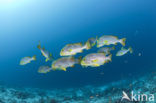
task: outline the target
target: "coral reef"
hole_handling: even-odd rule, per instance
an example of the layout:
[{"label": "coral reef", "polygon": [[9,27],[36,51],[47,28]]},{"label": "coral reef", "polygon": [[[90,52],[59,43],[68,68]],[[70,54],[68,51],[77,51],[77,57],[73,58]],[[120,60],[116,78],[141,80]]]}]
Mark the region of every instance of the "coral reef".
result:
[{"label": "coral reef", "polygon": [[155,94],[156,92],[156,77],[155,73],[153,74],[151,74],[144,76],[141,78],[133,80],[124,80],[112,83],[107,85],[101,86],[87,86],[79,88],[70,88],[62,90],[58,89],[50,90],[45,90],[30,88],[13,88],[7,87],[3,85],[0,86],[0,103],[153,103],[151,102],[139,102],[135,101],[131,102],[125,99],[126,100],[121,101],[122,95],[122,91],[124,91],[128,94],[132,91],[137,92],[139,91],[143,93],[151,93]]}]

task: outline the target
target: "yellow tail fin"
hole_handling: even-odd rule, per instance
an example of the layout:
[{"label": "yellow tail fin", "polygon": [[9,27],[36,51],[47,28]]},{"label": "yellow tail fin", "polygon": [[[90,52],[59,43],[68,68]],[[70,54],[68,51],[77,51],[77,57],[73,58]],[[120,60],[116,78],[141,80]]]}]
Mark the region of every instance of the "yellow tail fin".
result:
[{"label": "yellow tail fin", "polygon": [[87,50],[90,49],[91,49],[91,45],[88,40],[85,45]]},{"label": "yellow tail fin", "polygon": [[97,35],[96,38],[92,38],[88,39],[89,43],[90,43],[91,47],[95,46],[97,42],[97,37],[98,39]]},{"label": "yellow tail fin", "polygon": [[112,54],[110,54],[109,57],[110,59],[108,60],[112,62]]},{"label": "yellow tail fin", "polygon": [[120,43],[124,46],[125,46],[126,38],[121,39],[121,42]]},{"label": "yellow tail fin", "polygon": [[95,46],[97,42],[98,36],[96,36],[94,43],[93,42],[92,47]]},{"label": "yellow tail fin", "polygon": [[34,55],[33,58],[33,60],[36,60],[36,55]]},{"label": "yellow tail fin", "polygon": [[133,50],[130,46],[129,49],[130,53],[133,53]]}]

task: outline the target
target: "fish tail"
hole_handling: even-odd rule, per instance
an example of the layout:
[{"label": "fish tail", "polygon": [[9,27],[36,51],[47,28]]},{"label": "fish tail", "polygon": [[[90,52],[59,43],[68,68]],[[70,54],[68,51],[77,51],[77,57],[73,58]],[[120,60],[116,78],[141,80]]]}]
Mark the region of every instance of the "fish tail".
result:
[{"label": "fish tail", "polygon": [[124,46],[125,46],[126,38],[124,38],[120,40],[120,43]]},{"label": "fish tail", "polygon": [[93,43],[91,43],[91,47],[95,46],[97,42],[97,38],[99,37],[96,36],[93,41]]},{"label": "fish tail", "polygon": [[91,49],[91,45],[88,40],[85,45],[87,50],[90,49]]},{"label": "fish tail", "polygon": [[39,40],[39,44],[37,46],[38,49],[41,49],[41,44]]},{"label": "fish tail", "polygon": [[35,55],[32,57],[34,61],[35,59],[36,61],[36,55]]},{"label": "fish tail", "polygon": [[131,53],[133,53],[133,51],[132,47],[129,47],[130,54]]},{"label": "fish tail", "polygon": [[96,47],[98,48],[102,47],[100,44],[98,38],[96,42]]},{"label": "fish tail", "polygon": [[98,38],[98,36],[96,36],[95,41],[92,45],[92,47],[96,45]]},{"label": "fish tail", "polygon": [[110,54],[109,57],[109,61],[113,62],[112,61],[112,54]]}]

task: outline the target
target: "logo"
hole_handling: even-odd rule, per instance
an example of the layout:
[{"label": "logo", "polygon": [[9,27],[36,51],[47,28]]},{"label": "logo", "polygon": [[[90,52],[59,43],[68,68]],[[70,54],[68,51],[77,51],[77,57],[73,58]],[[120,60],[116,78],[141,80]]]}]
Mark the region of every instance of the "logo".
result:
[{"label": "logo", "polygon": [[122,102],[123,99],[127,99],[127,100],[131,101],[127,94],[123,91],[123,96],[121,100]]},{"label": "logo", "polygon": [[121,101],[125,100],[132,101],[145,101],[154,102],[155,101],[155,97],[154,99],[155,95],[153,94],[141,94],[139,91],[136,95],[133,90],[130,94],[129,96],[125,91],[122,92],[123,94]]}]

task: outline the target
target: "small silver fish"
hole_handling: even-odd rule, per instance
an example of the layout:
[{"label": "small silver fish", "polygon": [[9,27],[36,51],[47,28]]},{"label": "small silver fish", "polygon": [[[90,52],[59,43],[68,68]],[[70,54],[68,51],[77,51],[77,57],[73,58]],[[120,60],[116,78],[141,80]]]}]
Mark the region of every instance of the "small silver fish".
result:
[{"label": "small silver fish", "polygon": [[122,47],[121,50],[119,50],[116,54],[116,56],[122,56],[128,53],[128,52],[133,53],[133,51],[131,47],[130,47],[127,49],[126,49]]},{"label": "small silver fish", "polygon": [[53,69],[51,67],[47,66],[40,66],[38,70],[38,73],[47,73],[51,71]]},{"label": "small silver fish", "polygon": [[74,67],[75,64],[79,64],[81,59],[81,57],[80,57],[77,59],[76,59],[73,57],[62,57],[58,59],[54,61],[53,61],[52,65],[52,69],[55,70],[60,70],[67,71],[65,70],[69,67]]},{"label": "small silver fish", "polygon": [[78,43],[68,44],[61,50],[60,55],[63,56],[68,56],[77,55],[75,54],[79,53],[83,52],[84,49],[88,49],[87,50],[91,48],[91,46],[89,42],[86,42],[84,46],[82,43]]},{"label": "small silver fish", "polygon": [[104,53],[93,53],[86,55],[81,61],[81,65],[84,67],[88,67],[89,66],[94,67],[98,67],[105,64],[106,63],[110,61],[111,61],[112,55],[107,56],[106,57]]},{"label": "small silver fish", "polygon": [[105,55],[109,55],[110,53],[110,51],[115,50],[115,47],[103,47],[99,49],[98,52],[99,53],[104,53]]},{"label": "small silver fish", "polygon": [[41,45],[39,41],[39,45],[36,47],[41,51],[42,55],[47,59],[45,60],[46,62],[53,59],[52,54],[46,50],[44,49],[46,48],[41,48]]},{"label": "small silver fish", "polygon": [[97,46],[98,48],[104,46],[105,45],[109,45],[114,44],[112,45],[117,45],[117,43],[121,43],[124,47],[125,45],[126,38],[118,39],[118,37],[109,35],[103,35],[105,36],[101,36],[97,41]]},{"label": "small silver fish", "polygon": [[29,63],[31,63],[31,61],[35,61],[36,60],[36,56],[32,56],[34,57],[25,57],[20,60],[20,65],[25,65]]}]

